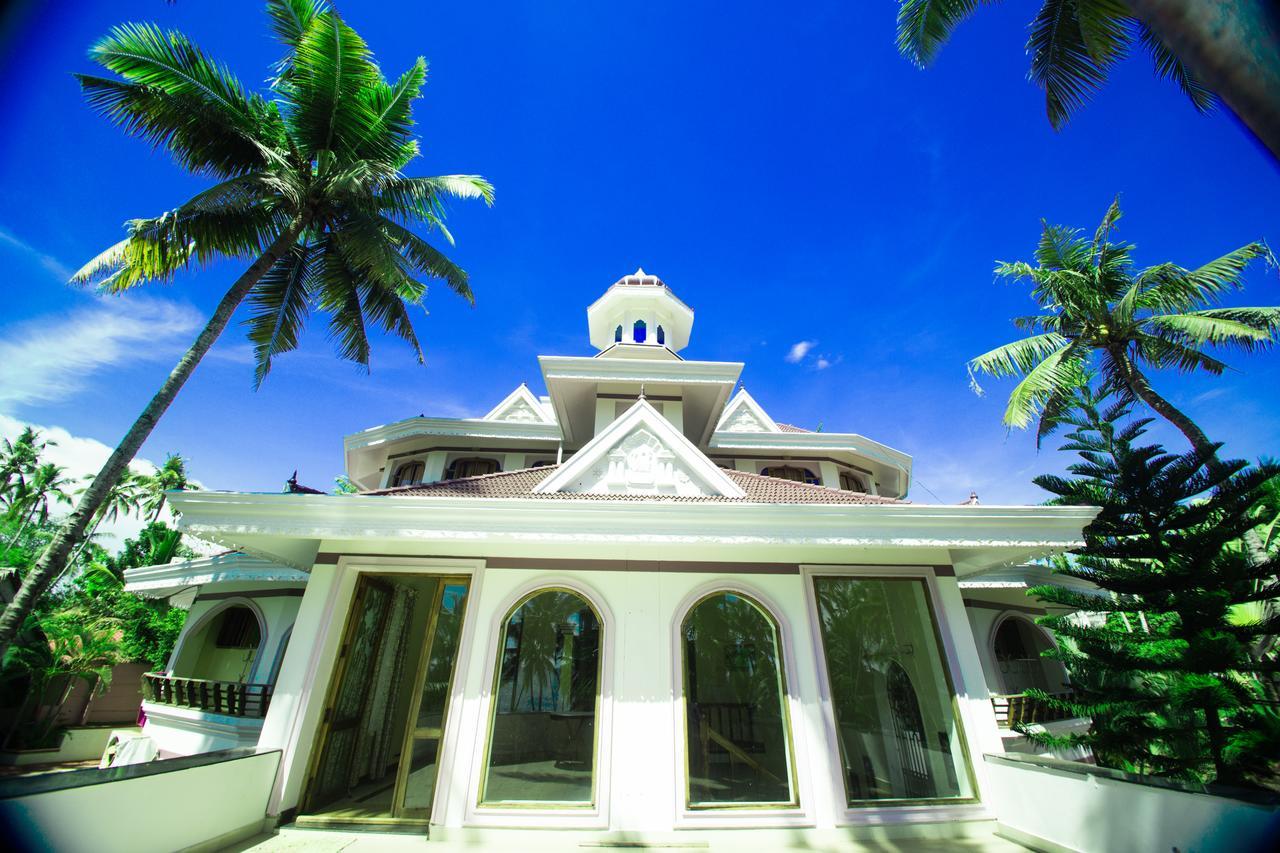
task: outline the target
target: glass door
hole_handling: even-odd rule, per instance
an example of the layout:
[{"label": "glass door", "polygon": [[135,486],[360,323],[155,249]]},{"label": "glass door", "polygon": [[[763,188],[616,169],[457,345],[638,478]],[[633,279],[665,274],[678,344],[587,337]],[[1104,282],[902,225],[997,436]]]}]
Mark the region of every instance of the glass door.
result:
[{"label": "glass door", "polygon": [[468,582],[466,578],[403,574],[360,577],[317,744],[316,757],[298,823],[426,823],[435,789],[437,759],[461,632]]},{"label": "glass door", "polygon": [[400,765],[399,794],[396,798],[397,816],[408,818],[428,818],[435,790],[440,745],[443,735],[448,702],[461,634],[463,613],[468,589],[466,578],[445,579],[441,586],[432,614],[433,624],[429,630],[430,642],[424,646],[415,706],[409,717],[413,722],[406,733],[405,758]]}]

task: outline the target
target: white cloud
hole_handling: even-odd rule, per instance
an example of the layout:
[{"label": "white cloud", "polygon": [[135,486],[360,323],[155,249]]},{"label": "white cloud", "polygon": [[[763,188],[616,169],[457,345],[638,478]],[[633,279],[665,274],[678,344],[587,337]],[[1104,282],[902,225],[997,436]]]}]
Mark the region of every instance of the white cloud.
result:
[{"label": "white cloud", "polygon": [[794,364],[801,362],[809,352],[817,343],[817,341],[808,341],[802,340],[792,345],[788,353],[785,357],[786,362]]},{"label": "white cloud", "polygon": [[819,356],[816,361],[815,366],[817,370],[823,370],[831,366],[833,363],[824,356]]},{"label": "white cloud", "polygon": [[74,272],[55,257],[45,253],[30,244],[25,242],[3,227],[0,227],[0,244],[6,245],[20,253],[28,256],[62,282],[67,282]]},{"label": "white cloud", "polygon": [[84,307],[65,314],[45,315],[0,329],[0,363],[6,366],[0,377],[0,407],[64,400],[79,392],[96,372],[121,364],[168,357],[185,344],[202,319],[194,308],[165,300],[146,298],[101,297]]},{"label": "white cloud", "polygon": [[[114,449],[95,439],[75,436],[62,427],[33,424],[0,413],[0,438],[14,440],[26,426],[31,426],[40,432],[43,439],[51,443],[42,455],[41,461],[56,464],[66,469],[66,477],[83,486],[85,477],[96,474]],[[103,522],[94,540],[111,550],[119,546],[125,539],[136,535],[145,525],[144,519],[125,515],[114,522]],[[135,459],[129,467],[141,473],[150,473],[156,470],[156,464],[144,459]],[[55,502],[51,507],[51,514],[57,517],[64,516],[72,507]],[[172,524],[173,519],[166,505],[159,520]]]}]

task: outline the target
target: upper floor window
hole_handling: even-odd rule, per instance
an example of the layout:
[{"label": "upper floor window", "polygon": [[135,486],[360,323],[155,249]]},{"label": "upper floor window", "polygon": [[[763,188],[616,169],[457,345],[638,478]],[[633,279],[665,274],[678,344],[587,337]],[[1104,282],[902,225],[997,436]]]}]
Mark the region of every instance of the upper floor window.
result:
[{"label": "upper floor window", "polygon": [[419,459],[401,464],[396,470],[391,485],[395,487],[409,485],[421,482],[425,471],[425,463]]},{"label": "upper floor window", "polygon": [[661,345],[665,345],[665,333],[663,327],[659,325],[656,330],[656,340],[657,344]]},{"label": "upper floor window", "polygon": [[643,320],[637,320],[633,327],[633,343],[643,343],[646,341],[647,333],[647,326]]},{"label": "upper floor window", "polygon": [[457,459],[451,464],[446,472],[446,479],[456,479],[483,475],[495,473],[501,470],[500,466],[497,460],[489,458],[473,458]]},{"label": "upper floor window", "polygon": [[858,477],[847,471],[841,471],[839,475],[840,490],[859,492],[865,492],[866,490],[862,484]]},{"label": "upper floor window", "polygon": [[780,466],[772,466],[764,468],[761,473],[766,476],[814,485],[820,485],[820,480],[811,469],[785,465]]},{"label": "upper floor window", "polygon": [[622,325],[618,325],[615,330],[614,338],[614,342],[617,343],[622,341],[623,328]]}]

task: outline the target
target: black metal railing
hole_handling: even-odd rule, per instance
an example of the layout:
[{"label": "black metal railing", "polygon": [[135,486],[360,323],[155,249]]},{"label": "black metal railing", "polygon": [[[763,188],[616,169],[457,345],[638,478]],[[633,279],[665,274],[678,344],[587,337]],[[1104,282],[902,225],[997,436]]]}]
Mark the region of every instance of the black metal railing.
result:
[{"label": "black metal railing", "polygon": [[273,685],[235,682],[215,681],[166,675],[162,673],[148,673],[143,676],[143,694],[147,701],[179,707],[186,707],[208,712],[240,717],[263,718],[268,710]]},{"label": "black metal railing", "polygon": [[[1070,713],[1051,707],[1048,703],[1024,694],[993,695],[991,699],[999,728],[1011,728],[1020,724],[1036,724],[1053,722],[1074,718]],[[1054,698],[1061,699],[1071,699],[1074,694],[1069,691],[1049,695]]]}]

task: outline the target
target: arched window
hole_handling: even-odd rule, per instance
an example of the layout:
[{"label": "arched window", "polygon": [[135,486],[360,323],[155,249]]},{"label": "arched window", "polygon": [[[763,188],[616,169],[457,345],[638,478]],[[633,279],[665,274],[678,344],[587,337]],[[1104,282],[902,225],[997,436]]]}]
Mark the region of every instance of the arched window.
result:
[{"label": "arched window", "polygon": [[619,324],[615,329],[614,342],[617,343],[622,341],[623,329],[622,325]]},{"label": "arched window", "polygon": [[840,471],[839,476],[839,482],[841,490],[857,492],[865,492],[866,490],[857,476],[847,471]]},{"label": "arched window", "polygon": [[737,593],[719,592],[702,599],[687,612],[681,627],[689,808],[745,803],[790,804],[797,803],[779,630],[762,606]]},{"label": "arched window", "polygon": [[173,668],[173,676],[216,681],[246,683],[252,671],[262,639],[262,629],[256,613],[246,605],[230,605],[214,615],[183,640]]},{"label": "arched window", "polygon": [[763,475],[776,478],[815,485],[820,485],[820,478],[810,469],[786,465],[765,467],[762,471]]},{"label": "arched window", "polygon": [[656,340],[657,344],[661,345],[665,345],[665,333],[663,328],[660,324],[656,330]]},{"label": "arched window", "polygon": [[391,485],[394,487],[410,485],[421,482],[425,471],[425,463],[419,459],[401,464],[396,470]]},{"label": "arched window", "polygon": [[885,579],[835,576],[813,578],[820,635],[848,803],[910,799],[972,799],[974,789],[965,768],[962,737],[953,708],[954,696],[942,654],[924,580],[916,578]]},{"label": "arched window", "polygon": [[647,326],[643,320],[637,320],[633,327],[633,343],[643,343],[646,341],[647,333]]},{"label": "arched window", "polygon": [[1008,616],[998,625],[993,642],[993,652],[1006,693],[1013,694],[1023,693],[1029,688],[1035,688],[1049,692],[1061,691],[1067,680],[1066,674],[1060,663],[1041,656],[1053,646],[1048,639],[1035,625],[1020,617]]},{"label": "arched window", "polygon": [[471,457],[458,459],[451,463],[446,472],[445,479],[456,479],[490,474],[499,472],[502,468],[496,459]]},{"label": "arched window", "polygon": [[559,589],[542,590],[524,599],[507,616],[499,643],[489,742],[480,801],[489,805],[517,802],[592,804],[595,794],[596,733],[599,711],[601,628],[599,617],[589,603],[575,592]]}]

